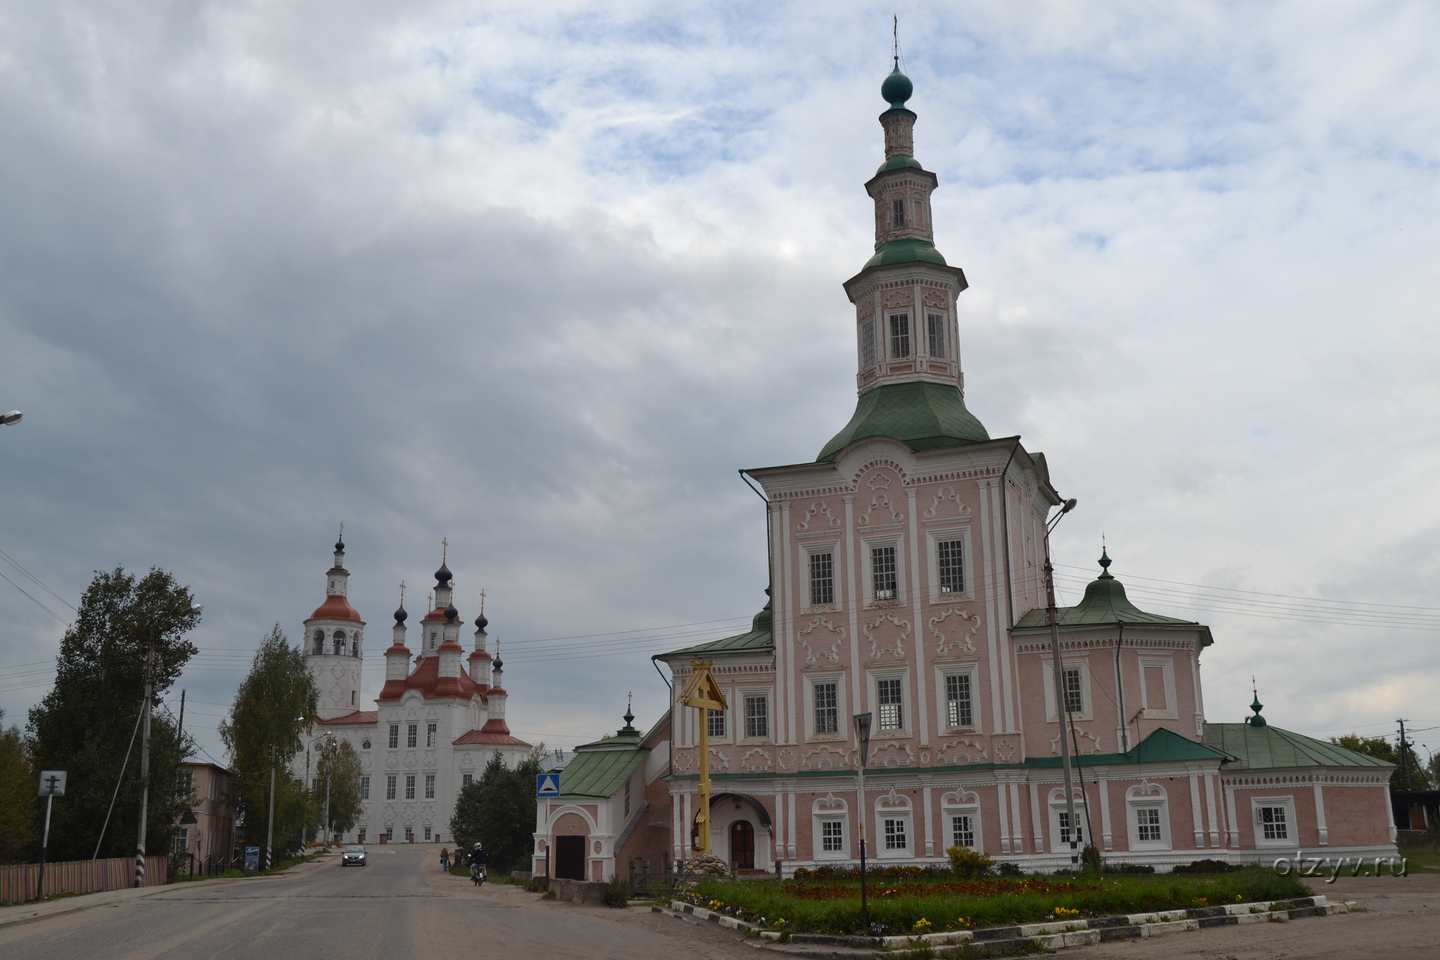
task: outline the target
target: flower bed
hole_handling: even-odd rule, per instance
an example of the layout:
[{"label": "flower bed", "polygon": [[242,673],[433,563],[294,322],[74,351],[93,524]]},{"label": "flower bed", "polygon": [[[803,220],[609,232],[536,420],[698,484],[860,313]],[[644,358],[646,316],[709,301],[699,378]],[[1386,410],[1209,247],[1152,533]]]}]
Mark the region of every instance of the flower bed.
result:
[{"label": "flower bed", "polygon": [[1252,869],[1217,876],[1093,877],[1036,876],[959,880],[939,874],[873,879],[869,884],[869,928],[861,928],[858,879],[835,876],[782,881],[706,881],[681,899],[774,931],[829,934],[905,935],[1027,923],[1214,906],[1230,903],[1272,901],[1307,896],[1309,892],[1296,877],[1279,877],[1271,870]]}]

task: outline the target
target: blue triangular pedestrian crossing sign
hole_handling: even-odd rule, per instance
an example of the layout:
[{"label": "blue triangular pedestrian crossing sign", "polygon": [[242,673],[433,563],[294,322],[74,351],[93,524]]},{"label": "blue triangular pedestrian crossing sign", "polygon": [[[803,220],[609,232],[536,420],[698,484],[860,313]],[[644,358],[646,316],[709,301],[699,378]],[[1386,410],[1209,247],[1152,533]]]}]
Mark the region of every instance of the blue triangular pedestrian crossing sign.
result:
[{"label": "blue triangular pedestrian crossing sign", "polygon": [[561,796],[560,783],[560,774],[557,772],[537,774],[536,798],[557,797]]}]

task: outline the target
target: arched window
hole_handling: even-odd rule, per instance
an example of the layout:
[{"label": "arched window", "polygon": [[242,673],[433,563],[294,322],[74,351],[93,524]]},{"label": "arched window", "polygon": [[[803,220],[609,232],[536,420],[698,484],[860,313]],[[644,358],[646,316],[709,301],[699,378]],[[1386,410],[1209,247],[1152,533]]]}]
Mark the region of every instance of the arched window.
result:
[{"label": "arched window", "polygon": [[352,642],[351,652],[351,656],[357,657],[359,656],[358,645],[358,635]]},{"label": "arched window", "polygon": [[1130,850],[1162,850],[1171,848],[1171,836],[1167,794],[1162,786],[1143,780],[1138,784],[1129,788],[1126,793],[1128,839]]},{"label": "arched window", "polygon": [[324,654],[324,634],[322,630],[316,630],[314,636],[314,654],[319,655]]},{"label": "arched window", "polygon": [[337,655],[343,655],[345,652],[345,644],[346,636],[343,630],[337,630],[334,635],[334,653]]},{"label": "arched window", "polygon": [[814,845],[813,857],[817,860],[839,860],[848,859],[849,853],[848,806],[845,800],[829,795],[816,800],[812,806],[812,834]]},{"label": "arched window", "polygon": [[943,796],[941,802],[944,813],[943,827],[945,835],[945,849],[952,847],[962,847],[983,852],[979,797],[973,792],[957,790]]}]

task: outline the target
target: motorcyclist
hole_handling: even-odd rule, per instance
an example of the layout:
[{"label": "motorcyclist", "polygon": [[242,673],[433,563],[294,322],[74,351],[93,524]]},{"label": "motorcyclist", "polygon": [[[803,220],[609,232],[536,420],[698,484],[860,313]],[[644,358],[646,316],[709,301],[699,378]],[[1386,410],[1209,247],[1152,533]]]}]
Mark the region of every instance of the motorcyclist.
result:
[{"label": "motorcyclist", "polygon": [[484,882],[486,875],[487,856],[480,842],[476,842],[469,855],[470,868],[472,883],[479,887]]}]

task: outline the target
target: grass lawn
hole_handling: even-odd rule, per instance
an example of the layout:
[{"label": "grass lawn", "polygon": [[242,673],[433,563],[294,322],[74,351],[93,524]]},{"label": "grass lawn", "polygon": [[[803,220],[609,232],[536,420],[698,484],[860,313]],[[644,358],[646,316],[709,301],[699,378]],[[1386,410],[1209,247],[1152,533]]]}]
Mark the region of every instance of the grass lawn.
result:
[{"label": "grass lawn", "polygon": [[1243,902],[1266,902],[1312,895],[1296,876],[1282,877],[1265,867],[1217,875],[1195,876],[1031,876],[961,880],[939,876],[872,880],[868,886],[871,929],[861,930],[859,882],[851,878],[821,877],[782,881],[710,881],[699,884],[688,900],[773,929],[800,933],[900,935],[1075,918],[1204,907]]}]

